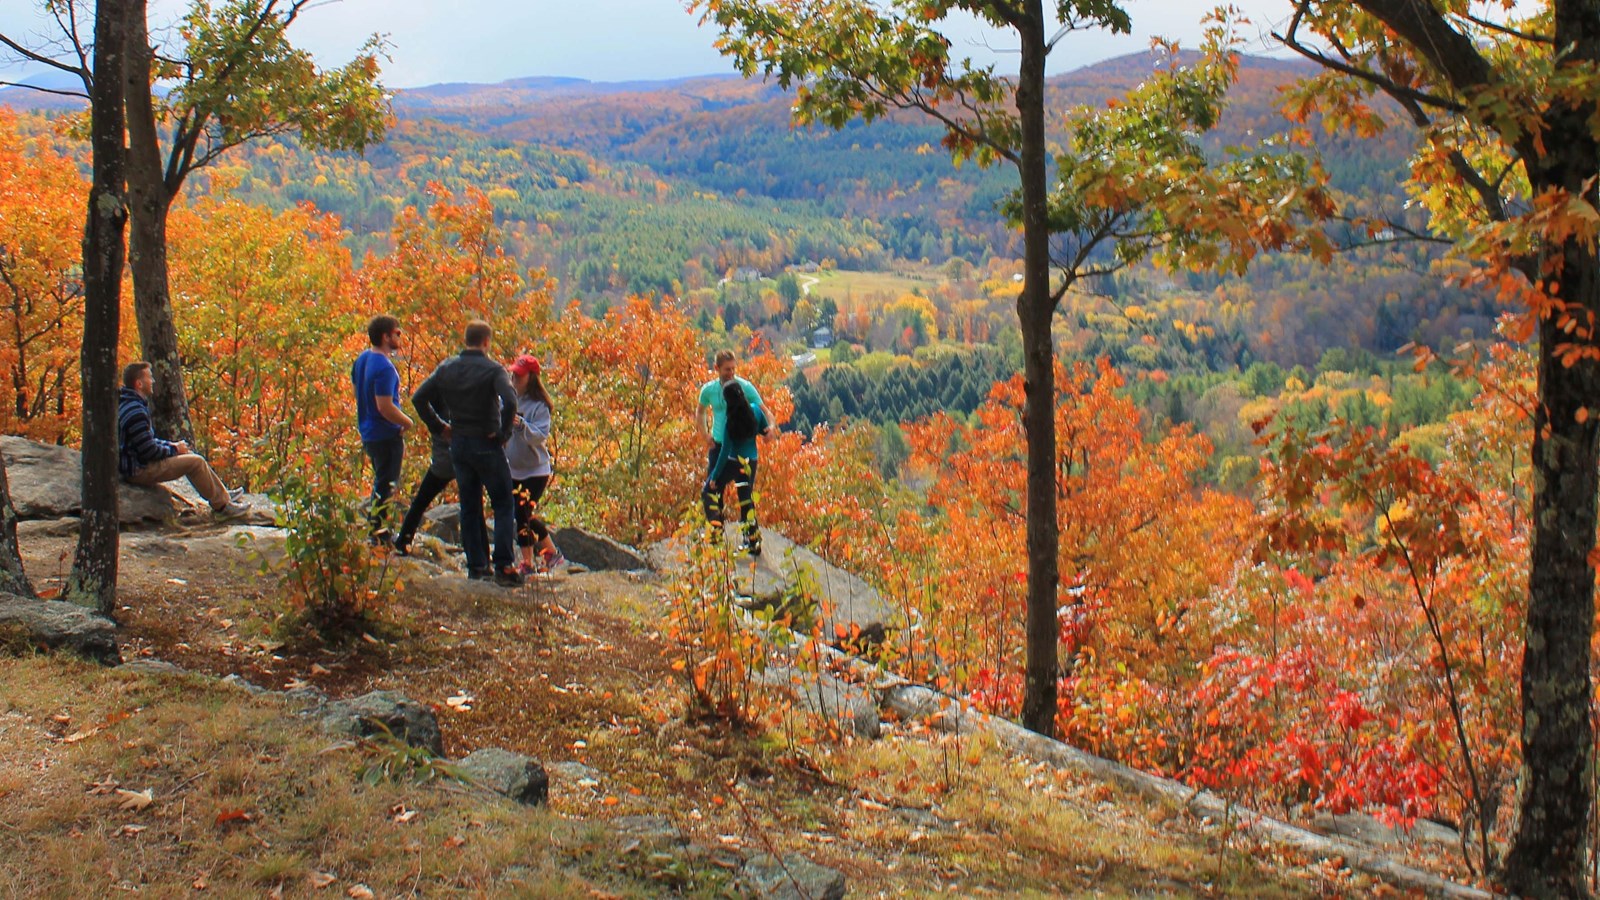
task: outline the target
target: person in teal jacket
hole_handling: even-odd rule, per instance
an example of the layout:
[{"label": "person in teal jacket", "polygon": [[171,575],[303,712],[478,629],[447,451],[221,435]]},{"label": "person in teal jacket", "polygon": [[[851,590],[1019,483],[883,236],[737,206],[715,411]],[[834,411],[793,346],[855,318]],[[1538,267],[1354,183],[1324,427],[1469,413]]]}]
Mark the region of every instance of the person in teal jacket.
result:
[{"label": "person in teal jacket", "polygon": [[702,491],[702,505],[707,522],[720,531],[723,524],[723,496],[728,484],[734,484],[738,495],[744,542],[741,549],[757,557],[761,552],[760,532],[754,514],[754,488],[758,459],[757,435],[770,433],[772,427],[762,408],[751,403],[742,385],[737,381],[729,381],[722,386],[722,397],[725,403],[726,415],[724,430],[716,456],[712,459]]}]

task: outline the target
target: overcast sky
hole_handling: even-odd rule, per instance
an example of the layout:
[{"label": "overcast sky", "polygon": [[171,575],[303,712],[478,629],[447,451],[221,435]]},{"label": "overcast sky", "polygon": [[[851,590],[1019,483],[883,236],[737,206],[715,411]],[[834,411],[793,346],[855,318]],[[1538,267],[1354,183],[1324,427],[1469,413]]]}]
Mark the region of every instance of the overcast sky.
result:
[{"label": "overcast sky", "polygon": [[[293,27],[294,40],[329,66],[345,62],[371,32],[384,33],[391,44],[392,61],[385,66],[385,82],[393,87],[410,87],[450,81],[490,82],[535,75],[574,76],[596,81],[650,80],[733,71],[713,48],[715,30],[701,27],[679,0],[329,0],[305,11]],[[1052,72],[1064,72],[1107,57],[1144,50],[1155,33],[1180,40],[1188,48],[1197,44],[1203,12],[1214,5],[1208,0],[1131,0],[1126,4],[1134,21],[1134,35],[1112,37],[1096,33],[1070,35],[1052,55]],[[40,0],[0,1],[0,32],[20,40],[48,34],[55,24],[42,15]],[[950,33],[957,48],[987,62],[1001,56],[1003,70],[1016,65],[1002,34],[968,23]],[[1267,52],[1267,42],[1253,39],[1286,17],[1291,0],[1231,0],[1253,21],[1247,52]],[[152,28],[175,21],[186,0],[150,0]],[[1,67],[5,80],[14,80],[22,70]]]}]

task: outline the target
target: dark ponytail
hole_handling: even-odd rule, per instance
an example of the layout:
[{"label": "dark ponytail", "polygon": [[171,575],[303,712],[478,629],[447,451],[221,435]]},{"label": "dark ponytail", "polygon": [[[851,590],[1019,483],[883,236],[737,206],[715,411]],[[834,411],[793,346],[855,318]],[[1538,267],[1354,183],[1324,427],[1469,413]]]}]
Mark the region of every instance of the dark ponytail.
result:
[{"label": "dark ponytail", "polygon": [[724,441],[729,443],[753,439],[757,433],[757,423],[754,411],[740,383],[736,380],[725,385],[723,389],[726,408],[726,418]]}]

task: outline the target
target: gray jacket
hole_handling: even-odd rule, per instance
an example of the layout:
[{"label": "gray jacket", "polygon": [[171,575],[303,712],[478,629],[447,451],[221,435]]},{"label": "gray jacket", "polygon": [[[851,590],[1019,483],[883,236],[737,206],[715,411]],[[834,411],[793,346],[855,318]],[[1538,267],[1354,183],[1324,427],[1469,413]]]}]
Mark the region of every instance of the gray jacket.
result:
[{"label": "gray jacket", "polygon": [[512,477],[517,480],[539,476],[549,476],[552,472],[551,459],[547,444],[552,425],[550,406],[537,399],[519,396],[517,413],[521,415],[523,422],[520,428],[513,428],[512,435],[505,448],[508,464]]}]

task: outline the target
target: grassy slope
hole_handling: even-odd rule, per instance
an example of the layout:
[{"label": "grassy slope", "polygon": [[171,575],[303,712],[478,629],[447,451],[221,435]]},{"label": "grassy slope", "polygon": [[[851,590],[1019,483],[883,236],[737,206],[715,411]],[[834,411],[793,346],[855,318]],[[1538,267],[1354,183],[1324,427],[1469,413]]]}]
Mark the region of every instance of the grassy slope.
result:
[{"label": "grassy slope", "polygon": [[[600,823],[621,814],[662,814],[700,845],[720,851],[793,851],[846,872],[856,895],[990,894],[1017,895],[1307,896],[1354,886],[1341,872],[1264,852],[1246,853],[1174,812],[1010,758],[977,740],[936,735],[904,723],[873,744],[821,740],[793,713],[771,729],[741,728],[687,717],[682,688],[673,681],[653,589],[610,575],[583,575],[515,594],[479,589],[407,562],[409,587],[386,612],[379,639],[341,651],[273,642],[264,629],[276,604],[271,586],[220,554],[178,552],[169,544],[134,542],[124,556],[129,647],[215,674],[240,670],[263,684],[314,683],[341,697],[385,686],[437,705],[451,756],[493,744],[551,761],[578,760],[598,771],[598,785],[555,779],[549,810],[525,811],[451,785],[362,784],[357,773],[372,757],[313,732],[272,697],[256,698],[200,677],[134,675],[51,658],[0,660],[0,855],[0,891],[79,896],[121,885],[147,885],[167,895],[203,882],[230,896],[283,886],[290,893],[310,892],[315,872],[334,874],[340,891],[362,882],[382,896],[416,890],[429,894],[654,894],[665,884],[700,895],[729,890],[729,874],[712,855],[654,854],[611,835]],[[24,544],[36,577],[50,578],[65,540],[29,537]],[[143,811],[121,810],[115,788],[153,791],[154,802]],[[442,700],[464,689],[475,698],[470,711],[451,710]],[[231,809],[250,813],[249,821],[218,822]],[[419,812],[409,824],[395,821],[401,808]]]}]

